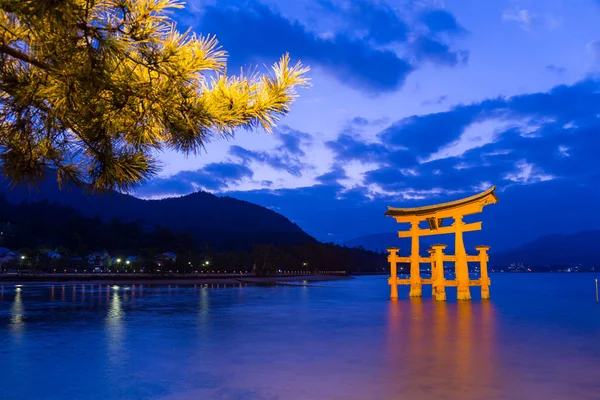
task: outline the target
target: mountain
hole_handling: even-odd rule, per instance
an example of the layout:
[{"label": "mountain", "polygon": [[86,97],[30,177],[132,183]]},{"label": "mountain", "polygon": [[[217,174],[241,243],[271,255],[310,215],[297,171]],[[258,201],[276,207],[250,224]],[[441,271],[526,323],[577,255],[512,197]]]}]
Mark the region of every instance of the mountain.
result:
[{"label": "mountain", "polygon": [[[533,267],[560,267],[580,265],[587,267],[600,265],[600,254],[597,250],[600,246],[600,230],[591,230],[568,235],[556,234],[544,236],[511,250],[502,252],[494,252],[493,247],[490,251],[490,266],[508,266],[514,263],[521,263]],[[361,247],[368,250],[377,251],[385,251],[385,247],[400,247],[400,255],[409,255],[411,243],[409,238],[398,239],[396,231],[376,234],[367,235],[344,243],[347,247]],[[443,243],[448,245],[445,251],[446,254],[454,254],[454,239],[449,235],[437,237],[433,236],[420,238],[420,253],[425,256],[430,245],[437,243]],[[465,234],[466,253],[476,255],[473,238]]]},{"label": "mountain", "polygon": [[138,221],[149,227],[162,226],[177,232],[189,232],[197,243],[209,243],[217,250],[243,250],[251,248],[255,244],[298,244],[317,241],[299,227],[283,216],[269,209],[244,201],[228,197],[221,197],[205,192],[199,192],[180,197],[157,200],[144,200],[128,195],[112,192],[101,195],[93,195],[85,188],[71,188],[59,190],[56,181],[56,176],[48,171],[43,182],[34,190],[25,186],[9,187],[9,182],[0,175],[0,192],[4,192],[7,200],[15,204],[25,201],[34,202],[45,200],[74,208],[86,216],[97,216],[106,221],[116,218],[122,221]]},{"label": "mountain", "polygon": [[491,253],[490,260],[490,265],[495,266],[507,266],[513,263],[521,263],[534,267],[559,267],[580,265],[586,267],[588,267],[600,265],[600,253],[597,251],[600,246],[600,230],[590,230],[568,235],[558,234],[547,235],[525,244],[513,250],[496,254]]},{"label": "mountain", "polygon": [[384,251],[388,247],[394,247],[392,246],[400,247],[398,243],[399,240],[396,232],[384,232],[386,233],[381,233],[366,235],[344,242],[343,244],[348,247],[354,247],[356,248],[361,247],[369,250],[376,251]]}]

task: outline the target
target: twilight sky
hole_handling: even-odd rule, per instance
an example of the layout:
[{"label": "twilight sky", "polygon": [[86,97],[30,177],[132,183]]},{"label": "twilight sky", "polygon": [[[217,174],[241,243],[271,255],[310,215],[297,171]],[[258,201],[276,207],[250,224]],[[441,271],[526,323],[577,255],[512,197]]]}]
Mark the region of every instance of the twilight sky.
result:
[{"label": "twilight sky", "polygon": [[237,73],[241,67],[270,65],[284,53],[311,66],[312,88],[302,90],[289,115],[283,119],[275,133],[239,131],[234,140],[213,140],[201,156],[186,158],[176,153],[163,153],[164,168],[160,177],[139,188],[135,195],[145,198],[176,196],[202,190],[247,200],[279,211],[319,240],[341,242],[371,233],[393,232],[400,227],[383,214],[387,205],[408,206],[431,204],[467,196],[496,184],[500,203],[487,207],[481,217],[485,230],[477,237],[501,251],[548,233],[599,229],[600,215],[593,211],[600,203],[600,0],[386,0],[210,1],[192,0],[174,15],[181,31],[190,28],[200,34],[215,34],[229,54],[229,72]]}]

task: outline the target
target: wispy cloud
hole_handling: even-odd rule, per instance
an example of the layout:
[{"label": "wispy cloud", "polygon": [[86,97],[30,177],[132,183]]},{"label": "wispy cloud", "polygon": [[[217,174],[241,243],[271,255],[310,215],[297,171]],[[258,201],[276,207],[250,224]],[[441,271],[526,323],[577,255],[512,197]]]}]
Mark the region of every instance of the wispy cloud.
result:
[{"label": "wispy cloud", "polygon": [[502,14],[502,20],[507,21],[514,22],[518,23],[520,27],[526,30],[529,30],[533,21],[533,17],[532,13],[528,10],[523,8],[516,7],[511,9],[505,10]]}]

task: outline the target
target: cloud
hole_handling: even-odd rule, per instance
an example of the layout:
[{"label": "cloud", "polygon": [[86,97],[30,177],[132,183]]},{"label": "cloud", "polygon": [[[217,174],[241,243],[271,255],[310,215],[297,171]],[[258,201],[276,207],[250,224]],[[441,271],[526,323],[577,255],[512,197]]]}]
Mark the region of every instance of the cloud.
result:
[{"label": "cloud", "polygon": [[535,13],[527,9],[519,7],[513,7],[515,8],[505,10],[502,14],[502,20],[504,21],[517,23],[522,29],[528,31],[535,27],[540,27],[552,31],[562,26],[562,17],[545,12],[541,13]]},{"label": "cloud", "polygon": [[358,1],[354,0],[343,5],[327,0],[321,0],[320,3],[325,10],[331,13],[343,16],[344,20],[350,23],[353,29],[365,31],[364,38],[378,44],[400,43],[406,41],[408,37],[409,27],[391,7],[383,2],[376,3],[365,1]]},{"label": "cloud", "polygon": [[232,145],[229,150],[229,154],[240,159],[244,165],[248,166],[252,162],[256,162],[267,165],[276,170],[285,171],[294,176],[298,177],[302,175],[302,171],[309,166],[302,162],[296,157],[291,156],[287,153],[270,153],[266,151],[255,151],[249,150],[237,145]]},{"label": "cloud", "polygon": [[426,37],[420,37],[412,43],[412,48],[417,59],[422,62],[429,62],[438,65],[452,67],[466,64],[468,60],[469,52],[464,50],[458,51],[452,51],[449,46],[437,40]]},{"label": "cloud", "polygon": [[600,40],[595,40],[587,43],[586,47],[594,65],[600,65]]},{"label": "cloud", "polygon": [[[402,87],[407,76],[419,66],[412,62],[427,62],[442,66],[452,67],[464,64],[468,59],[468,52],[464,50],[456,51],[440,39],[437,34],[454,35],[467,31],[460,26],[453,15],[443,10],[433,10],[422,16],[423,21],[412,21],[410,26],[397,11],[384,2],[357,1],[345,2],[320,0],[321,12],[318,21],[325,21],[325,16],[340,23],[327,23],[335,29],[325,34],[313,31],[300,21],[289,19],[267,6],[254,1],[239,1],[204,7],[196,28],[204,34],[215,34],[230,56],[229,63],[230,69],[272,61],[289,51],[294,59],[299,59],[316,69],[320,69],[342,83],[361,90],[376,94],[394,91]],[[423,36],[417,27],[418,23],[428,25],[430,36]],[[399,44],[404,46],[402,55],[396,52]]]},{"label": "cloud", "polygon": [[295,130],[285,125],[276,129],[275,134],[276,138],[281,141],[282,144],[277,148],[277,150],[286,152],[292,155],[300,156],[304,156],[305,152],[302,148],[303,146],[312,144],[312,136],[304,132]]},{"label": "cloud", "polygon": [[519,24],[522,29],[528,30],[532,23],[534,18],[532,14],[529,10],[517,7],[509,10],[505,10],[502,14],[502,18],[504,21],[515,22]]},{"label": "cloud", "polygon": [[384,125],[390,120],[386,117],[371,120],[363,117],[357,116],[348,121],[346,125],[346,129],[353,130],[351,129],[371,126],[379,126]]},{"label": "cloud", "polygon": [[[220,42],[230,54],[230,63],[237,65],[262,62],[266,60],[275,60],[288,50],[295,59],[300,59],[310,65],[319,66],[340,81],[355,87],[372,92],[385,92],[395,90],[402,86],[406,77],[414,68],[410,63],[389,50],[375,48],[366,39],[351,37],[344,33],[338,33],[327,39],[320,37],[298,22],[289,20],[273,11],[267,6],[255,2],[239,7],[219,7],[207,6],[199,23],[200,30],[205,34],[216,34]],[[382,40],[393,34],[381,31],[375,35]]]},{"label": "cloud", "polygon": [[557,74],[558,75],[564,75],[565,71],[566,73],[566,68],[562,67],[559,67],[552,64],[550,64],[546,66],[546,70]]},{"label": "cloud", "polygon": [[444,95],[432,100],[428,100],[421,103],[422,106],[437,105],[439,105],[447,101],[449,97],[450,96]]},{"label": "cloud", "polygon": [[551,180],[568,178],[580,184],[586,184],[597,179],[596,153],[600,146],[600,138],[596,133],[600,128],[600,81],[589,79],[570,86],[564,85],[558,86],[547,92],[484,100],[473,104],[456,106],[449,111],[409,117],[398,121],[380,132],[375,141],[367,141],[359,135],[353,135],[344,130],[339,134],[337,139],[327,142],[327,146],[333,151],[336,163],[362,163],[371,167],[362,174],[360,184],[382,193],[413,198],[423,191],[435,189],[441,193],[458,193],[481,187],[483,182],[491,182],[501,187],[531,184]]},{"label": "cloud", "polygon": [[220,191],[226,189],[230,184],[234,184],[253,176],[253,172],[246,166],[234,163],[223,162],[208,164],[202,168],[194,171],[183,171],[165,178],[156,178],[140,186],[136,191],[139,196],[168,195],[181,195],[200,190],[215,191]]},{"label": "cloud", "polygon": [[324,144],[331,150],[332,150],[337,160],[344,162],[348,162],[358,160],[365,163],[370,162],[375,162],[381,160],[382,155],[387,154],[388,150],[383,144],[375,143],[367,143],[360,139],[360,137],[356,138],[350,134],[346,133],[343,133],[338,136],[336,140],[328,141]]},{"label": "cloud", "polygon": [[459,139],[465,127],[476,121],[488,118],[493,115],[498,114],[498,110],[505,104],[503,100],[489,100],[478,104],[459,106],[452,109],[451,111],[408,117],[394,123],[379,134],[380,141],[390,146],[405,148],[422,156],[428,155],[438,150],[443,146]]},{"label": "cloud", "polygon": [[519,160],[515,165],[515,171],[509,173],[504,176],[504,179],[518,183],[522,183],[526,184],[545,181],[554,179],[555,178],[551,175],[544,173],[541,168],[530,163],[525,160]]},{"label": "cloud", "polygon": [[330,171],[317,177],[315,180],[321,184],[330,185],[338,185],[340,180],[349,179],[345,171],[341,165],[337,164],[332,167]]},{"label": "cloud", "polygon": [[452,14],[445,10],[439,9],[431,10],[422,14],[420,18],[423,23],[428,27],[429,31],[435,34],[440,33],[445,33],[453,35],[457,35],[467,33],[467,30],[460,25]]}]

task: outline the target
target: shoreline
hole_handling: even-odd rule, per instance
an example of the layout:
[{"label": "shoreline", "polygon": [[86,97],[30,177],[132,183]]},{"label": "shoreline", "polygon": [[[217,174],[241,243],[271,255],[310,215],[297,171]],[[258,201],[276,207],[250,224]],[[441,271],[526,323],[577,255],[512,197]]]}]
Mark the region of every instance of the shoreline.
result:
[{"label": "shoreline", "polygon": [[310,275],[269,276],[261,277],[246,275],[220,275],[200,276],[196,275],[178,276],[127,275],[121,274],[92,275],[74,274],[63,275],[59,277],[54,274],[46,275],[8,275],[0,274],[0,285],[49,284],[71,284],[76,285],[95,284],[118,285],[134,284],[149,285],[185,285],[208,284],[241,284],[274,285],[280,283],[300,281],[317,282],[352,279],[349,275],[330,275],[324,274]]}]

